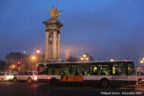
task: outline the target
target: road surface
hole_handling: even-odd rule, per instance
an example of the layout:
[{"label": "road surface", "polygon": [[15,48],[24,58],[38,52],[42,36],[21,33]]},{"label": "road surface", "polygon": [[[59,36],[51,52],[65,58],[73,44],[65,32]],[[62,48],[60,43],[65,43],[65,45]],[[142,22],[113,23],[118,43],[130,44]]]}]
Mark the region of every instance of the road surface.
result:
[{"label": "road surface", "polygon": [[89,87],[83,86],[85,87],[77,86],[65,86],[61,85],[57,86],[53,86],[47,83],[31,83],[33,84],[22,83],[4,82],[0,82],[0,96],[144,96],[143,91],[144,93],[144,85],[137,85],[128,87],[114,88],[103,88]]}]

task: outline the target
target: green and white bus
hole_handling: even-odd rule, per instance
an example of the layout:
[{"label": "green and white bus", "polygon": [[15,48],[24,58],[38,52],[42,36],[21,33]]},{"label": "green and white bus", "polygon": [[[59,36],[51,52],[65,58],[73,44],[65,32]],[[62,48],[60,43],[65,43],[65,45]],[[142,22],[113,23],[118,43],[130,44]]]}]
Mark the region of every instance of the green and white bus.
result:
[{"label": "green and white bus", "polygon": [[136,67],[134,62],[132,61],[123,61],[105,62],[97,62],[93,61],[95,62],[64,62],[46,63],[42,63],[38,64],[37,70],[39,75],[38,74],[38,79],[41,80],[47,80],[51,82],[52,83],[79,83],[86,84],[99,85],[102,87],[107,87],[113,85],[127,85],[136,84]]}]

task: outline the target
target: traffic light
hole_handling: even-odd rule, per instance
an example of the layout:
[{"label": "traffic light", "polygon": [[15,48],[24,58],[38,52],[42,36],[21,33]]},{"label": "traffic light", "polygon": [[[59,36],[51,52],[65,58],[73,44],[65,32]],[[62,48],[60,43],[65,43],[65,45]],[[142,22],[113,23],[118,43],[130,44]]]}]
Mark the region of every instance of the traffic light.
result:
[{"label": "traffic light", "polygon": [[17,61],[17,64],[20,65],[20,61]]}]

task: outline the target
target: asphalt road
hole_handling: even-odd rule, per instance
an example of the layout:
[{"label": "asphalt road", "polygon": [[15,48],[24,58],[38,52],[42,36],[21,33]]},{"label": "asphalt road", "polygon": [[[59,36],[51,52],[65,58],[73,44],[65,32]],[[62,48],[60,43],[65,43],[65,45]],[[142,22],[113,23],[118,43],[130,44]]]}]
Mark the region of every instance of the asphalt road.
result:
[{"label": "asphalt road", "polygon": [[129,87],[113,88],[103,88],[89,87],[69,86],[65,86],[61,85],[57,86],[53,86],[47,83],[35,83],[31,84],[23,83],[3,82],[0,82],[0,96],[144,96],[144,94],[142,94],[144,90],[144,85],[137,85]]}]

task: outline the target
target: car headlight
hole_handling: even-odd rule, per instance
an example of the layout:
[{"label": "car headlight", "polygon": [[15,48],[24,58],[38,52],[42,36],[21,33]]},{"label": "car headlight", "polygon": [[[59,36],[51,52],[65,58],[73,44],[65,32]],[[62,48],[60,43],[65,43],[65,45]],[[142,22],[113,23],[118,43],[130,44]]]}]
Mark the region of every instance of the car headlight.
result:
[{"label": "car headlight", "polygon": [[36,80],[38,79],[37,76],[34,76],[33,79]]},{"label": "car headlight", "polygon": [[12,80],[14,76],[8,76],[10,75],[6,76],[6,80]]}]

